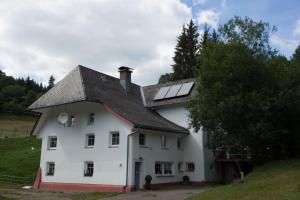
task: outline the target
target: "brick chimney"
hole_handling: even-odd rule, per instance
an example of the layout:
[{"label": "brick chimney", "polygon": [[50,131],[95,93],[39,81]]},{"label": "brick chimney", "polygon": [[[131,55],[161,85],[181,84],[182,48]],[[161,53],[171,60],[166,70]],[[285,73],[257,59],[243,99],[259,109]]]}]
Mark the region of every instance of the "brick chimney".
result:
[{"label": "brick chimney", "polygon": [[119,66],[120,78],[120,83],[125,90],[126,92],[130,92],[131,90],[131,77],[132,69],[128,67],[122,66],[120,68]]}]

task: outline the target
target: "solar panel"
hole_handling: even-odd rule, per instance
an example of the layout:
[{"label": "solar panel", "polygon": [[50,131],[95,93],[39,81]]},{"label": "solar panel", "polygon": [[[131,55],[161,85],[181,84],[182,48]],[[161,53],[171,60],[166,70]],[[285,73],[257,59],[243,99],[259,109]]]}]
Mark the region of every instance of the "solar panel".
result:
[{"label": "solar panel", "polygon": [[166,86],[168,87],[164,87],[160,88],[160,89],[157,93],[154,98],[154,100],[164,99],[165,95],[166,95],[170,88],[170,86]]},{"label": "solar panel", "polygon": [[178,85],[175,85],[171,86],[171,87],[165,96],[165,98],[168,98],[175,97],[180,89],[182,85],[182,84]]},{"label": "solar panel", "polygon": [[182,84],[182,86],[176,96],[184,96],[189,94],[194,84],[194,82],[188,82],[190,83],[186,83]]}]

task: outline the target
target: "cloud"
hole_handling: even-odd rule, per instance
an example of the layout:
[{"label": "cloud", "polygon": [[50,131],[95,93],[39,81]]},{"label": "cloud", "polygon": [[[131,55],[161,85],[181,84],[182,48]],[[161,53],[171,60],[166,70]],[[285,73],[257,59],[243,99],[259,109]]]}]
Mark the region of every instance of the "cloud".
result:
[{"label": "cloud", "polygon": [[293,32],[294,35],[299,35],[300,37],[300,19],[298,19],[296,23],[295,28]]},{"label": "cloud", "polygon": [[193,0],[193,5],[202,5],[206,3],[207,3],[208,0]]},{"label": "cloud", "polygon": [[62,78],[77,65],[81,64],[111,75],[118,76],[117,68],[122,65],[134,68],[133,81],[142,85],[156,83],[160,75],[171,70],[172,58],[177,36],[180,32],[184,23],[188,22],[192,15],[190,8],[179,0],[146,0],[142,1],[138,0],[100,0],[53,0],[49,1],[39,0],[11,0],[1,2],[0,7],[0,67],[9,75],[25,77],[29,75],[45,83],[52,73],[58,80]]},{"label": "cloud", "polygon": [[283,39],[278,36],[274,35],[273,34],[270,38],[270,40],[271,44],[278,48],[280,51],[281,52],[292,53],[296,48],[298,44],[299,46],[299,41],[290,39]]},{"label": "cloud", "polygon": [[199,25],[206,24],[207,24],[213,28],[216,29],[218,25],[219,21],[219,15],[222,13],[212,10],[200,10],[197,14],[196,18]]}]

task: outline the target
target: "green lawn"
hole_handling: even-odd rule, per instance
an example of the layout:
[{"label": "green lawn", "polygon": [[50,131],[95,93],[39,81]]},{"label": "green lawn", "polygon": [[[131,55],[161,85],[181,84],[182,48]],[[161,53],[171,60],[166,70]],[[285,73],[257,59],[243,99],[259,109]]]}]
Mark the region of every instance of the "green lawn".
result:
[{"label": "green lawn", "polygon": [[199,194],[188,199],[189,200],[300,200],[300,159],[288,159],[290,160],[274,161],[257,168],[247,176],[244,183],[234,183],[229,185],[212,187],[205,192]]},{"label": "green lawn", "polygon": [[1,114],[0,117],[0,138],[3,137],[12,137],[29,136],[30,133],[37,119],[36,117],[21,115],[20,116],[5,114]]},{"label": "green lawn", "polygon": [[[2,175],[22,177],[32,177],[32,179],[28,178],[27,184],[33,184],[33,179],[36,174],[39,165],[40,157],[40,150],[41,142],[33,137],[27,137],[25,138],[12,138],[0,139],[0,176]],[[0,182],[0,187],[6,187],[10,185],[6,184]]]}]

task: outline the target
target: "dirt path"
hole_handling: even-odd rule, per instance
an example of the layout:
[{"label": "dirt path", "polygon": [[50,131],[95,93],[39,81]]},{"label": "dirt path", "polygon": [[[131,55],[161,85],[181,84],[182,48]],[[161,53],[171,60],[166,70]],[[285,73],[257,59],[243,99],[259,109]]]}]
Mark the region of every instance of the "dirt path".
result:
[{"label": "dirt path", "polygon": [[[168,188],[160,190],[148,191],[141,191],[121,194],[114,197],[104,198],[106,200],[142,200],[140,199],[149,200],[183,200],[190,196],[204,191],[205,190],[198,187],[185,187],[181,186],[181,187],[172,188]],[[0,189],[0,196],[10,197],[17,200],[71,200],[78,195],[83,194],[79,192],[71,192],[53,191],[33,190],[11,189]]]},{"label": "dirt path", "polygon": [[193,195],[204,191],[205,190],[198,187],[181,187],[179,188],[165,189],[161,190],[151,191],[142,191],[127,193],[121,194],[117,196],[108,198],[105,198],[105,200],[183,200]]}]

